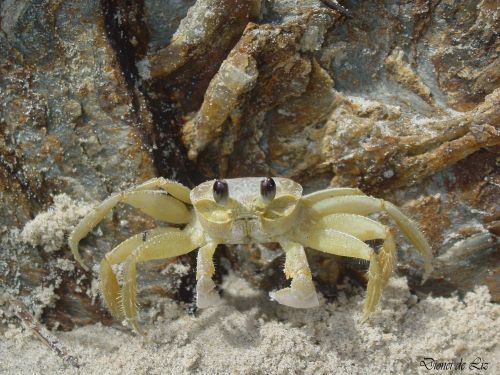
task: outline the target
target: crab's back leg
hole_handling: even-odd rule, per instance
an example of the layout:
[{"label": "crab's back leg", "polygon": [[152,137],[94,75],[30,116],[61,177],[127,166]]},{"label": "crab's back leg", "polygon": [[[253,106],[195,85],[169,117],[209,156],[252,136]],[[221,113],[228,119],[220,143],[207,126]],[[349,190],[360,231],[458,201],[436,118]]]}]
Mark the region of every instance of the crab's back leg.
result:
[{"label": "crab's back leg", "polygon": [[405,215],[395,206],[391,203],[383,200],[363,195],[352,195],[348,196],[341,196],[320,200],[310,205],[308,211],[312,219],[318,219],[323,216],[329,215],[335,213],[348,213],[362,215],[368,215],[380,211],[386,211],[419,252],[424,259],[424,280],[428,277],[432,269],[431,261],[433,256],[430,246],[419,229],[417,224]]},{"label": "crab's back leg", "polygon": [[329,228],[322,228],[315,230],[296,230],[291,237],[296,241],[304,245],[317,250],[328,253],[341,256],[353,257],[362,259],[369,260],[373,250],[366,244],[362,241],[351,235],[340,231]]},{"label": "crab's back leg", "polygon": [[199,249],[197,260],[197,268],[196,277],[197,281],[196,290],[196,302],[198,308],[205,308],[217,305],[221,303],[220,297],[216,290],[212,277],[215,271],[215,267],[213,261],[213,256],[217,246],[217,243],[208,243]]},{"label": "crab's back leg", "polygon": [[312,230],[320,231],[329,228],[351,235],[363,241],[375,239],[379,239],[383,240],[383,245],[379,252],[373,251],[370,256],[370,264],[367,275],[368,279],[367,292],[363,313],[363,320],[366,320],[370,314],[374,311],[379,302],[382,290],[387,284],[393,271],[396,257],[396,250],[394,238],[389,229],[380,223],[366,217],[354,214],[333,214],[325,216],[320,219],[312,226]]},{"label": "crab's back leg", "polygon": [[314,223],[311,227],[313,231],[319,231],[330,228],[353,236],[363,241],[378,239],[383,240],[382,248],[378,254],[381,272],[382,283],[384,288],[387,283],[393,271],[396,258],[396,250],[394,238],[389,228],[376,221],[363,216],[352,214],[346,214],[333,214],[325,216]]},{"label": "crab's back leg", "polygon": [[396,206],[389,202],[383,200],[384,207],[387,212],[406,236],[414,245],[424,258],[424,268],[423,283],[428,278],[432,271],[432,263],[433,254],[430,246],[422,233],[418,228],[417,224],[401,212]]},{"label": "crab's back leg", "polygon": [[[324,218],[322,222],[307,228],[307,234],[300,230],[296,231],[294,237],[303,244],[317,250],[336,255],[359,258],[371,261],[367,275],[368,279],[367,294],[364,309],[363,320],[367,318],[370,313],[374,311],[380,299],[382,289],[386,284],[393,270],[395,255],[394,241],[390,231],[380,224],[361,216],[349,217],[343,217],[358,227],[353,227],[341,221],[342,217],[333,216]],[[379,254],[354,235],[358,235],[364,239],[370,239],[379,238],[385,241]],[[332,227],[326,228],[318,224],[328,224]]]},{"label": "crab's back leg", "polygon": [[289,241],[280,241],[280,244],[285,252],[285,275],[287,279],[292,279],[290,287],[286,288],[270,293],[271,299],[275,300],[281,304],[292,307],[299,308],[307,308],[319,306],[316,290],[312,281],[312,277],[304,249],[304,247],[298,243]]},{"label": "crab's back leg", "polygon": [[346,196],[340,196],[323,199],[324,200],[319,200],[310,205],[310,214],[319,217],[335,213],[352,213],[362,215],[367,215],[378,211],[383,210],[382,200],[364,195],[350,195]]},{"label": "crab's back leg", "polygon": [[362,321],[366,321],[368,317],[375,309],[379,302],[384,284],[382,279],[381,268],[378,255],[377,257],[374,251],[371,255],[370,264],[367,275],[368,277],[367,293],[364,304]]},{"label": "crab's back leg", "polygon": [[321,190],[302,196],[302,200],[308,204],[312,204],[316,202],[330,198],[341,196],[360,195],[365,195],[362,191],[356,188],[330,188],[328,189]]},{"label": "crab's back leg", "polygon": [[157,235],[151,238],[135,249],[131,255],[127,258],[124,273],[124,283],[121,294],[122,300],[123,315],[137,332],[141,332],[137,319],[137,306],[136,293],[137,289],[136,278],[136,269],[137,263],[150,260],[171,258],[185,254],[202,245],[196,241],[185,231],[172,228],[169,232]]},{"label": "crab's back leg", "polygon": [[347,233],[363,241],[377,239],[384,239],[386,235],[386,227],[380,223],[364,216],[354,214],[342,213],[337,214],[332,214],[324,216],[312,223],[308,224],[314,230],[318,230],[330,228],[342,232]]},{"label": "crab's back leg", "polygon": [[120,287],[116,276],[112,269],[112,265],[124,262],[129,255],[137,248],[143,244],[152,237],[177,230],[173,228],[159,228],[147,231],[132,236],[118,245],[112,250],[105,255],[101,262],[100,269],[100,289],[104,302],[112,314],[117,320],[121,320],[124,318],[121,306],[120,291]]},{"label": "crab's back leg", "polygon": [[189,222],[191,217],[191,213],[185,204],[174,197],[167,194],[163,191],[145,190],[131,190],[118,193],[105,200],[80,221],[74,229],[69,238],[69,246],[76,260],[81,264],[83,268],[87,269],[78,251],[78,243],[84,237],[119,203],[125,203],[137,208],[156,219],[176,224],[185,224]]}]

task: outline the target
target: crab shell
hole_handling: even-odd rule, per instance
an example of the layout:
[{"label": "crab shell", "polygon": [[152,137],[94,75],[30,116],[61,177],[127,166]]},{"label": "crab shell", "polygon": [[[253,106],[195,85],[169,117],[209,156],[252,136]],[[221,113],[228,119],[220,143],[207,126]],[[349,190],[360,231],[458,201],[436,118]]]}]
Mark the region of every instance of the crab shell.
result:
[{"label": "crab shell", "polygon": [[301,211],[299,203],[302,195],[302,186],[290,179],[277,177],[273,178],[276,184],[276,197],[268,204],[259,194],[260,184],[263,178],[255,177],[249,178],[238,178],[226,180],[229,190],[229,199],[224,205],[218,204],[213,197],[213,187],[214,181],[207,181],[199,185],[192,190],[190,196],[197,218],[205,233],[217,242],[227,244],[243,244],[275,242],[277,237],[283,235],[289,231],[297,221]]}]

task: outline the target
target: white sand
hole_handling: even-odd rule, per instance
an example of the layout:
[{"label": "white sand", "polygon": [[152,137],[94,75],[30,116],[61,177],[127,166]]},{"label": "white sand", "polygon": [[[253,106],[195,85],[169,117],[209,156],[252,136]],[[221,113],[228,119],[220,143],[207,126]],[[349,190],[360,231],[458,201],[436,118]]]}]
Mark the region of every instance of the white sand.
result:
[{"label": "white sand", "polygon": [[[462,302],[455,298],[426,298],[417,303],[415,296],[410,294],[405,278],[393,278],[385,291],[381,306],[366,324],[359,324],[364,292],[356,293],[348,298],[343,295],[334,303],[322,302],[319,308],[308,310],[289,309],[271,302],[263,292],[252,289],[244,280],[230,274],[223,285],[225,305],[203,311],[196,317],[189,316],[184,307],[168,300],[161,301],[156,308],[143,312],[145,319],[153,321],[143,327],[158,344],[150,343],[121,327],[86,326],[67,333],[56,333],[60,340],[79,360],[82,374],[185,374],[192,373],[215,374],[372,374],[432,373],[498,374],[500,357],[500,325],[499,320],[500,306],[490,303],[490,296],[486,286],[477,287],[474,292],[468,293]],[[35,338],[13,327],[0,342],[0,374],[64,374],[77,372]],[[423,357],[431,357],[442,362],[466,362],[464,371],[427,370],[419,364]],[[470,370],[469,365],[478,357],[489,364],[486,371]],[[154,320],[146,315],[157,315]]]},{"label": "white sand", "polygon": [[53,196],[54,204],[45,212],[41,212],[32,220],[26,224],[20,234],[19,241],[35,246],[40,246],[48,253],[60,250],[67,239],[67,236],[80,220],[93,208],[94,204],[90,204],[71,199],[67,194],[61,194]]}]

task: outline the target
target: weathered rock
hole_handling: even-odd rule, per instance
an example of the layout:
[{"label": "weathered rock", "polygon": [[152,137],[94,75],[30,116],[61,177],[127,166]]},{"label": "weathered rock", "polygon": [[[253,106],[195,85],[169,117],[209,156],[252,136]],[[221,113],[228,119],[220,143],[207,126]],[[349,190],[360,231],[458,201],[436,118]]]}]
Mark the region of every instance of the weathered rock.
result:
[{"label": "weathered rock", "polygon": [[[35,229],[49,231],[30,237],[32,241],[21,241],[14,228],[20,228],[36,215],[51,206],[54,195],[65,192],[78,200],[84,199],[93,202],[102,199],[112,192],[155,175],[155,167],[146,142],[139,130],[142,126],[147,128],[148,117],[141,117],[140,99],[134,98],[127,85],[113,48],[107,38],[100,2],[14,2],[8,1],[1,4],[0,66],[0,231],[4,239],[0,259],[1,269],[0,284],[10,292],[26,297],[33,296],[33,302],[41,290],[48,290],[53,297],[47,299],[46,318],[69,329],[74,323],[103,319],[104,314],[86,293],[91,284],[91,278],[77,269],[61,270],[58,265],[61,258],[71,258],[59,250],[67,249],[64,236],[67,232],[50,231],[48,226],[34,225]],[[99,254],[112,246],[114,235],[119,235],[119,227],[108,225],[112,237],[101,244]],[[138,229],[133,225],[144,226],[144,220],[125,214],[119,218],[130,222],[130,230]],[[78,219],[78,210],[72,210],[63,221],[74,215],[73,221]],[[50,232],[54,237],[53,242],[44,242]],[[53,252],[49,254],[42,249],[44,245]],[[43,303],[32,302],[27,304],[43,306]]]},{"label": "weathered rock", "polygon": [[[446,94],[449,104],[453,109],[461,111],[473,109],[482,102],[485,96],[495,90],[500,85],[500,75],[498,53],[498,30],[500,26],[498,14],[498,5],[494,0],[479,2],[470,2],[462,6],[449,2],[442,3],[434,9],[431,23],[425,36],[425,40],[430,44],[438,39],[442,40],[434,54],[427,53],[435,67],[439,86]],[[443,25],[434,31],[431,27],[440,23]]]},{"label": "weathered rock", "polygon": [[327,159],[323,161],[332,166],[335,176],[332,183],[340,186],[355,185],[369,191],[373,191],[410,185],[452,165],[482,148],[492,147],[500,144],[500,89],[486,97],[485,101],[474,110],[461,115],[416,119],[402,115],[400,108],[387,106],[379,102],[349,100],[335,109],[326,125],[325,136],[322,143],[323,153]]},{"label": "weathered rock", "polygon": [[210,61],[209,54],[219,54],[234,45],[234,41],[241,33],[251,18],[259,16],[260,10],[260,1],[254,0],[241,2],[237,1],[202,0],[195,3],[189,10],[185,18],[180,22],[179,27],[173,36],[169,45],[159,50],[148,60],[142,61],[143,65],[147,65],[150,70],[144,72],[143,78],[156,78],[171,74],[176,70],[190,62],[202,59]]},{"label": "weathered rock", "polygon": [[[314,51],[318,50],[321,43],[323,34],[333,23],[335,18],[328,11],[319,9],[308,9],[280,25],[269,24],[259,25],[249,25],[210,84],[199,112],[183,126],[183,139],[189,151],[189,155],[192,160],[211,143],[203,160],[218,159],[217,175],[224,176],[237,175],[232,170],[238,170],[238,175],[270,174],[271,170],[266,161],[266,154],[274,153],[279,154],[283,141],[277,149],[270,149],[271,141],[266,145],[268,137],[284,136],[289,129],[303,129],[315,120],[319,122],[332,106],[333,91],[330,77],[314,59]],[[272,131],[288,116],[287,120],[293,124],[280,126],[288,128]],[[290,150],[286,153],[298,159],[302,158],[301,153],[295,154]],[[319,99],[324,105],[316,103]],[[202,166],[204,170],[211,166]],[[308,107],[313,102],[317,105]],[[239,157],[234,158],[235,151]]]}]

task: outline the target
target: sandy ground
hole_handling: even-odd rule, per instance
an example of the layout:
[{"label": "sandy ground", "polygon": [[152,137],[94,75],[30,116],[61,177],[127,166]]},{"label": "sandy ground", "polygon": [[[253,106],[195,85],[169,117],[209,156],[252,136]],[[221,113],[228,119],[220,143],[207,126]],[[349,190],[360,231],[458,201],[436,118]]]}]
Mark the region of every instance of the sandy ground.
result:
[{"label": "sandy ground", "polygon": [[[491,303],[487,286],[478,287],[461,301],[456,298],[427,298],[420,301],[409,292],[405,278],[393,278],[386,289],[379,309],[366,324],[360,322],[364,292],[352,293],[351,297],[341,294],[339,299],[333,303],[326,303],[323,299],[319,308],[307,310],[290,309],[271,302],[264,293],[253,289],[242,279],[230,274],[223,284],[225,304],[199,312],[196,316],[187,315],[186,307],[167,300],[160,302],[157,308],[143,313],[147,322],[143,327],[148,333],[147,341],[122,327],[86,326],[67,333],[56,333],[62,344],[77,357],[81,367],[77,370],[63,361],[27,331],[14,327],[8,330],[0,342],[0,374],[68,374],[191,374],[373,374],[432,373],[499,374],[500,306]],[[444,362],[454,366],[462,361],[463,370],[438,370],[435,366],[445,366]]]}]

